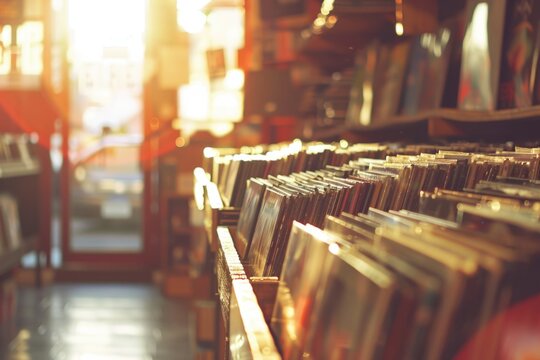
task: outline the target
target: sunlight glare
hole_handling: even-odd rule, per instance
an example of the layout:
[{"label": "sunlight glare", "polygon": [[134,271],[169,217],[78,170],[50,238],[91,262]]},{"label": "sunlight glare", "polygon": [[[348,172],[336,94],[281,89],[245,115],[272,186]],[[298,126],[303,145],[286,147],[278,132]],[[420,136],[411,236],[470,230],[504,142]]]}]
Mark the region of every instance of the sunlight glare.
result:
[{"label": "sunlight glare", "polygon": [[145,27],[145,17],[146,9],[144,0],[95,0],[91,1],[85,0],[69,0],[69,26],[72,40],[73,56],[79,59],[90,61],[102,56],[104,47],[127,47],[132,58],[143,59],[143,38]]}]

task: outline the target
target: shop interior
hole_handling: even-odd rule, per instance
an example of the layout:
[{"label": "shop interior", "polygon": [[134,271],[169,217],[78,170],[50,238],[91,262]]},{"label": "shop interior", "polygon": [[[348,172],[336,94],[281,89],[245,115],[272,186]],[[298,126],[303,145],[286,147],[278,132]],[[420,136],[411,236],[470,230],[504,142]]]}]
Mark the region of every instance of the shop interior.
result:
[{"label": "shop interior", "polygon": [[540,359],[540,287],[535,274],[540,265],[540,0],[0,0],[0,360],[287,359]]}]

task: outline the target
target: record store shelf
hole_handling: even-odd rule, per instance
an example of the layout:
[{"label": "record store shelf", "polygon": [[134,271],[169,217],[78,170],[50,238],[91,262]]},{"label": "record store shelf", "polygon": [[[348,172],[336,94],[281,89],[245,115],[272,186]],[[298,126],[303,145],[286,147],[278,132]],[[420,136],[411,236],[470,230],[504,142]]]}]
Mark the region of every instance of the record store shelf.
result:
[{"label": "record store shelf", "polygon": [[[26,217],[28,209],[35,210],[35,198],[33,195],[33,190],[29,192],[27,186],[34,188],[39,179],[41,168],[39,162],[34,158],[22,160],[21,158],[4,160],[0,162],[0,192],[14,195],[18,204],[19,217],[25,217],[21,223],[21,238],[16,247],[4,246],[3,252],[0,253],[0,277],[5,276],[18,267],[22,258],[26,255],[34,251],[39,253],[40,247],[39,229],[31,228],[27,228],[28,223],[33,221]],[[40,286],[41,276],[41,265],[39,256],[36,256],[35,277],[36,286]],[[23,193],[26,196],[18,196]]]},{"label": "record store shelf", "polygon": [[413,115],[401,115],[388,118],[384,121],[376,120],[372,124],[367,126],[347,124],[313,132],[310,138],[320,140],[344,137],[366,136],[373,140],[380,133],[382,138],[387,140],[392,133],[402,139],[417,139],[423,136],[427,138],[478,137],[488,140],[503,138],[507,138],[510,130],[514,139],[525,139],[536,136],[540,130],[540,105],[526,108],[508,109],[489,111],[478,111],[443,108],[423,112]]},{"label": "record store shelf", "polygon": [[222,200],[216,185],[211,182],[209,182],[204,185],[205,194],[204,201],[204,212],[205,210],[204,223],[210,248],[214,253],[218,248],[219,244],[218,243],[216,230],[218,226],[235,225],[238,220],[240,209],[232,207],[225,207]]},{"label": "record store shelf", "polygon": [[215,285],[220,309],[218,322],[222,322],[225,333],[218,336],[218,341],[225,342],[225,348],[228,353],[224,357],[248,359],[282,359],[276,348],[268,326],[276,296],[278,281],[277,277],[250,277],[250,267],[241,262],[233,240],[229,226],[235,226],[238,219],[239,208],[225,208],[216,185],[210,181],[202,180],[196,176],[196,188],[203,189],[204,199],[199,198],[198,205],[204,207],[205,219],[205,226],[210,247],[215,256],[215,270],[217,281]]},{"label": "record store shelf", "polygon": [[249,277],[249,267],[245,267],[240,260],[228,228],[224,227],[217,227],[219,247],[216,257],[216,267],[217,289],[219,305],[221,316],[219,320],[223,321],[225,332],[217,341],[224,341],[231,359],[277,359],[281,358],[276,348],[268,325],[270,321],[278,287],[278,279],[266,277]]}]

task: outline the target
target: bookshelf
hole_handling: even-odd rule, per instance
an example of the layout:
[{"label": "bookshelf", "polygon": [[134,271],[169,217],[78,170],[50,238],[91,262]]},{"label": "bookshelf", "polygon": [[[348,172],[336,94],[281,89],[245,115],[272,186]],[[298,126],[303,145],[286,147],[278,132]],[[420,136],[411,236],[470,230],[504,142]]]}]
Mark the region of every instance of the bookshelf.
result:
[{"label": "bookshelf", "polygon": [[[403,41],[411,41],[413,36],[435,31],[442,26],[449,26],[456,37],[455,42],[461,43],[466,20],[467,1],[463,0],[450,3],[440,1],[412,0],[402,1],[364,2],[330,1],[332,6],[329,12],[323,10],[326,4],[307,0],[306,11],[300,15],[282,17],[270,20],[249,20],[264,32],[290,31],[301,35],[299,41],[293,43],[292,48],[284,51],[296,54],[285,61],[266,59],[257,64],[257,46],[253,47],[254,58],[252,67],[275,68],[293,67],[299,63],[317,67],[322,71],[321,76],[326,77],[334,72],[340,72],[354,66],[356,52],[374,41],[390,44]],[[296,117],[297,121],[306,125],[298,134],[291,133],[290,138],[298,137],[308,140],[336,140],[340,138],[355,141],[378,141],[383,140],[424,141],[449,138],[480,139],[487,141],[513,140],[537,140],[534,135],[539,129],[540,105],[534,105],[520,108],[485,111],[462,110],[457,108],[457,84],[450,84],[459,80],[459,60],[453,53],[450,57],[448,77],[445,81],[445,91],[440,106],[432,110],[420,111],[412,115],[395,115],[380,119],[371,119],[371,125],[351,124],[340,118],[330,121],[314,121],[313,113],[299,113]],[[400,20],[403,25],[403,36],[396,36],[396,20]],[[313,85],[308,82],[301,85],[303,93]],[[275,56],[280,58],[280,45],[276,43]],[[461,54],[459,45],[454,51],[456,55]],[[248,16],[257,16],[257,10]]]},{"label": "bookshelf", "polygon": [[0,255],[0,277],[6,277],[19,265],[22,258],[29,253],[34,252],[36,256],[35,277],[36,285],[41,286],[41,273],[39,221],[40,216],[38,207],[40,197],[38,185],[41,173],[40,164],[36,158],[32,157],[30,158],[5,160],[0,162],[0,193],[7,194],[13,197],[17,203],[21,234],[20,243],[14,248],[3,245],[3,251]]}]

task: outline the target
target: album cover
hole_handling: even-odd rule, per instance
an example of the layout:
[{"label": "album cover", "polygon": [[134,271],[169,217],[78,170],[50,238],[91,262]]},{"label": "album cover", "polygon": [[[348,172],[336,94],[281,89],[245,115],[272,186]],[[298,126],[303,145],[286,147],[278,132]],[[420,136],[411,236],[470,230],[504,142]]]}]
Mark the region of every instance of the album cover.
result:
[{"label": "album cover", "polygon": [[533,88],[538,62],[538,55],[536,47],[536,39],[539,35],[540,23],[540,4],[534,0],[507,0],[507,5],[502,55],[498,103],[499,108],[515,108],[528,107],[533,104]]},{"label": "album cover", "polygon": [[276,238],[282,222],[283,213],[286,201],[285,196],[277,190],[273,188],[268,188],[265,192],[255,227],[253,237],[247,255],[248,263],[253,266],[254,272],[253,276],[264,276],[264,272],[270,250]]},{"label": "album cover", "polygon": [[253,178],[248,180],[246,192],[239,216],[237,227],[237,237],[239,241],[236,243],[241,246],[237,249],[241,259],[244,259],[249,250],[249,245],[251,241],[255,227],[264,193],[267,186],[271,186],[272,185],[263,179]]},{"label": "album cover", "polygon": [[435,33],[421,35],[421,43],[423,43],[426,49],[427,55],[426,69],[421,88],[418,111],[422,111],[440,108],[442,105],[445,88],[449,74],[449,65],[451,54],[454,48],[454,42],[455,32],[452,26],[445,26]]},{"label": "album cover", "polygon": [[462,55],[458,103],[458,108],[466,110],[495,110],[497,105],[503,36],[505,32],[504,25],[506,0],[490,0],[486,1],[476,0],[468,0],[466,7],[466,25],[462,48]]},{"label": "album cover", "polygon": [[[380,228],[379,237],[376,244],[390,253],[404,259],[439,279],[444,285],[441,291],[441,301],[435,315],[432,330],[426,340],[426,347],[422,357],[442,358],[446,350],[446,344],[451,334],[453,323],[457,320],[455,317],[459,310],[459,306],[462,301],[466,284],[465,266],[462,260],[452,254],[447,253],[433,246],[419,242],[414,234],[403,230]],[[466,320],[460,318],[461,322]]]},{"label": "album cover", "polygon": [[387,319],[390,315],[390,307],[396,284],[396,280],[392,273],[388,271],[370,259],[355,251],[345,251],[337,249],[330,252],[330,260],[323,270],[326,278],[318,289],[312,315],[313,322],[308,332],[308,341],[305,353],[326,359],[339,358],[374,358],[379,346],[380,336],[385,330]]},{"label": "album cover", "polygon": [[307,334],[311,327],[313,303],[318,287],[324,285],[321,281],[321,273],[314,269],[324,269],[330,254],[328,250],[329,243],[319,230],[294,222],[283,265],[271,323],[271,328],[274,334],[284,359],[295,359],[301,356],[304,348]]},{"label": "album cover", "polygon": [[357,56],[355,73],[353,77],[346,117],[346,119],[349,124],[366,126],[370,124],[373,106],[373,93],[375,70],[377,62],[378,47],[378,43],[373,43],[363,50]]},{"label": "album cover", "polygon": [[[394,45],[388,50],[383,49],[382,61],[379,66],[385,66],[381,79],[376,77],[376,81],[381,84],[379,89],[376,88],[374,105],[373,114],[373,119],[379,122],[383,122],[390,117],[397,115],[399,109],[407,64],[409,51],[409,43],[404,42]],[[387,56],[387,61],[385,62],[384,56]],[[388,55],[383,53],[387,51]]]},{"label": "album cover", "polygon": [[361,243],[355,247],[358,251],[376,261],[392,272],[398,279],[399,296],[397,296],[392,307],[395,312],[395,317],[386,334],[387,340],[386,345],[381,351],[381,358],[386,359],[402,358],[415,359],[420,358],[425,346],[426,339],[432,327],[435,313],[438,305],[442,283],[437,278],[407,262],[369,244]]},{"label": "album cover", "polygon": [[[428,51],[427,47],[431,38],[432,34],[422,34],[413,39],[411,47],[409,62],[407,70],[404,84],[403,99],[400,113],[409,115],[418,113],[420,105],[420,100],[424,84],[424,79],[426,76],[428,64]],[[430,84],[429,88],[432,96],[434,88],[433,84]]]},{"label": "album cover", "polygon": [[225,49],[221,48],[211,49],[206,50],[206,55],[207,67],[208,75],[210,79],[214,79],[221,78],[225,77],[227,71],[225,55]]},{"label": "album cover", "polygon": [[477,331],[484,325],[485,325],[498,309],[497,302],[503,278],[504,264],[499,260],[466,245],[460,244],[452,239],[440,236],[440,233],[432,232],[433,227],[424,228],[419,240],[433,245],[449,254],[452,254],[466,262],[475,263],[477,267],[476,271],[468,273],[467,289],[458,313],[455,316],[466,320],[466,322],[461,322],[454,325],[451,338],[447,342],[447,352],[455,352]]}]

